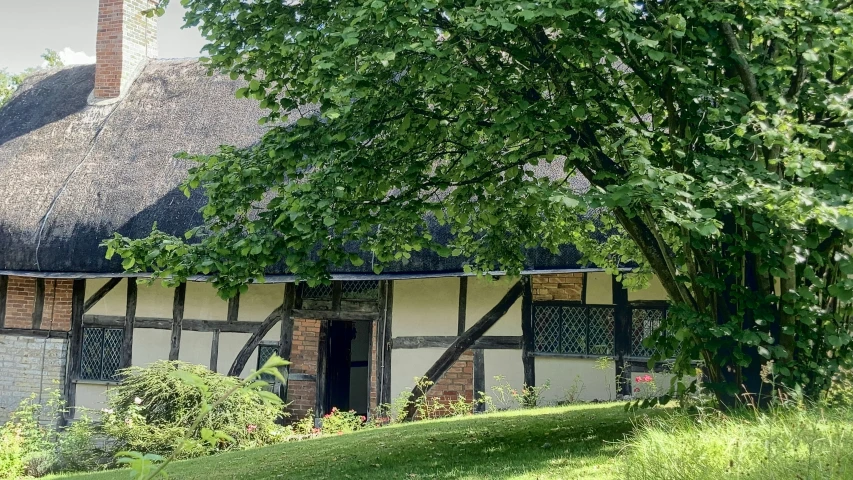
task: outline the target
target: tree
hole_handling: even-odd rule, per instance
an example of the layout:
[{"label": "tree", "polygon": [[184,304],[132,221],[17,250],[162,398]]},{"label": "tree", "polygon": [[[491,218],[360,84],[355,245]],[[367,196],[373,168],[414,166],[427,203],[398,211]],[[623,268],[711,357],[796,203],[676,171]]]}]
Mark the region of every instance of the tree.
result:
[{"label": "tree", "polygon": [[[272,126],[259,144],[247,149],[225,147],[215,155],[197,157],[185,188],[202,188],[210,201],[204,209],[205,227],[190,242],[155,231],[147,239],[110,239],[108,256],[118,251],[128,269],[181,278],[197,273],[208,273],[226,296],[282,259],[297,276],[317,280],[333,265],[362,260],[347,247],[354,240],[380,263],[406,259],[413,250],[427,249],[468,258],[471,270],[520,270],[524,246],[575,243],[590,261],[617,274],[617,266],[633,262],[640,273],[655,272],[672,300],[672,312],[655,338],[660,358],[678,352],[677,368],[687,372],[690,359],[702,358],[720,400],[732,403],[738,391],[761,392],[762,374],[815,397],[828,386],[832,375],[850,362],[851,247],[853,159],[853,2],[772,0],[706,2],[698,0],[532,2],[515,0],[299,1],[185,0],[187,25],[199,25],[209,42],[207,65],[248,82],[236,95],[258,100]],[[455,237],[450,245],[437,244],[427,233],[430,219],[449,225]],[[591,182],[588,192],[570,188],[570,180],[580,174]],[[284,121],[293,110],[303,115],[293,125]],[[537,174],[548,167],[558,175]],[[610,234],[603,243],[594,232]]]},{"label": "tree", "polygon": [[[29,75],[38,70],[37,68],[30,68],[17,74],[11,74],[4,70],[0,70],[0,107],[2,107],[11,97],[17,89]],[[48,68],[59,67],[63,66],[63,62],[56,51],[47,48],[41,56]]]}]

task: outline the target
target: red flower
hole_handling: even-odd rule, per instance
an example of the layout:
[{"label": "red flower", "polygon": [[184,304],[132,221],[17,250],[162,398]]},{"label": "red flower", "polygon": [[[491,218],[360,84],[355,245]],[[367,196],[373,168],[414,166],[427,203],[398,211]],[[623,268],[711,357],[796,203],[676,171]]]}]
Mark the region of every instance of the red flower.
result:
[{"label": "red flower", "polygon": [[331,415],[329,414],[325,414],[324,417],[325,418],[327,419],[330,418]]},{"label": "red flower", "polygon": [[637,386],[634,390],[635,394],[636,393],[640,392],[640,388],[638,387]]},{"label": "red flower", "polygon": [[645,377],[643,378],[645,382],[650,382],[654,379],[649,375],[645,375]]},{"label": "red flower", "polygon": [[641,378],[642,377],[639,376],[635,377],[635,382],[642,382]]},{"label": "red flower", "polygon": [[366,416],[360,416],[360,420],[363,422],[366,422],[367,420]]},{"label": "red flower", "polygon": [[252,433],[257,430],[257,426],[253,424],[251,424],[246,427],[248,433]]}]

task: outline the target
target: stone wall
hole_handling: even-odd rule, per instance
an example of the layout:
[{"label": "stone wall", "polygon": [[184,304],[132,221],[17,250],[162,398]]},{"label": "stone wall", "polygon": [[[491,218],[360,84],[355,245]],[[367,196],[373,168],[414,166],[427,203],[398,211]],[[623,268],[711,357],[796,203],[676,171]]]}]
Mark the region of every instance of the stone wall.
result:
[{"label": "stone wall", "polygon": [[532,275],[532,295],[534,301],[581,301],[583,293],[583,273],[565,273],[561,274],[554,274]]},{"label": "stone wall", "polygon": [[67,340],[59,338],[41,338],[13,335],[0,335],[0,423],[5,422],[21,401],[35,394],[37,401],[46,402],[52,390],[61,390],[65,378]]}]

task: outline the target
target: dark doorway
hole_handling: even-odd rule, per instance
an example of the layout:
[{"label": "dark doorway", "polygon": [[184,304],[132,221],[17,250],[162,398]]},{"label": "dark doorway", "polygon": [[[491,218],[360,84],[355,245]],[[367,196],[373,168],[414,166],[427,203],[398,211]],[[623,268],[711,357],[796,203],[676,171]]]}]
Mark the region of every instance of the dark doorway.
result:
[{"label": "dark doorway", "polygon": [[368,407],[368,393],[369,389],[368,360],[370,352],[370,322],[332,321],[329,326],[328,343],[328,365],[325,405],[327,410],[336,407],[340,410],[353,410],[360,414],[366,414]]}]

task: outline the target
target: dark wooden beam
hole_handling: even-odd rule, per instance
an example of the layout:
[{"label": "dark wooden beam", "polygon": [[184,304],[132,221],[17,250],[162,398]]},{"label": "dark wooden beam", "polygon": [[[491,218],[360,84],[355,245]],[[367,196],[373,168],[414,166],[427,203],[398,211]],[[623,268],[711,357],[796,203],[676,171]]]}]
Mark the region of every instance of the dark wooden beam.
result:
[{"label": "dark wooden beam", "polygon": [[375,321],[379,319],[380,313],[347,311],[319,310],[294,309],[292,313],[294,318],[301,318],[319,320],[324,320],[365,321]]},{"label": "dark wooden beam", "polygon": [[473,351],[473,391],[475,404],[473,409],[477,412],[484,412],[486,408],[486,403],[478,401],[481,400],[486,388],[485,383],[485,350],[476,347]]},{"label": "dark wooden beam", "polygon": [[332,281],[332,310],[335,312],[341,312],[342,292],[342,281]]},{"label": "dark wooden beam", "polygon": [[8,281],[8,276],[4,275],[0,275],[0,328],[3,328],[5,326],[6,306],[7,301]]},{"label": "dark wooden beam", "polygon": [[182,335],[186,293],[187,286],[185,282],[181,282],[174,290],[171,332],[171,338],[169,360],[179,360],[179,355]]},{"label": "dark wooden beam", "polygon": [[328,340],[330,321],[326,320],[321,320],[320,325],[320,330],[318,336],[318,347],[317,366],[315,396],[315,427],[319,427],[323,417],[326,412],[326,402],[328,359]]},{"label": "dark wooden beam", "polygon": [[[458,360],[460,356],[501,319],[523,293],[523,283],[520,281],[515,283],[496,305],[480,319],[460,336],[453,343],[439,358],[423,376],[430,382],[430,387],[435,385],[449,368]],[[417,412],[417,403],[419,398],[427,394],[430,388],[423,389],[415,387],[410,394],[405,416],[406,420],[412,420]]]},{"label": "dark wooden beam", "polygon": [[[216,330],[229,333],[254,333],[262,323],[260,322],[239,322],[235,324],[230,324],[224,321],[184,319],[182,323],[182,331],[212,332]],[[125,317],[104,315],[86,315],[83,323],[87,326],[112,327],[123,327]],[[135,328],[139,329],[142,328],[168,330],[172,329],[173,321],[169,318],[137,317],[135,321]]]},{"label": "dark wooden beam", "polygon": [[588,283],[588,273],[584,272],[582,275],[582,286],[581,303],[585,305],[588,303],[587,287]]},{"label": "dark wooden beam", "polygon": [[227,315],[227,323],[235,323],[238,321],[240,298],[240,294],[239,292],[233,297],[228,300]]},{"label": "dark wooden beam", "polygon": [[79,374],[81,363],[83,331],[83,318],[85,298],[85,279],[75,279],[72,284],[70,339],[67,354],[66,369],[63,388],[67,411],[64,415],[63,424],[73,417],[76,404],[76,385],[74,381]]},{"label": "dark wooden beam", "polygon": [[[279,344],[277,355],[286,360],[291,360],[294,324],[293,312],[296,300],[296,284],[292,283],[287,283],[284,287],[284,294]],[[282,400],[286,401],[289,381],[282,384],[276,380],[277,393]],[[285,367],[281,374],[287,379],[289,375],[290,367]]]},{"label": "dark wooden beam", "polygon": [[120,368],[129,368],[132,364],[132,357],[133,335],[136,317],[138,286],[135,279],[128,279],[127,286],[126,311],[124,319],[124,325],[123,338],[121,350],[121,357]]},{"label": "dark wooden beam", "polygon": [[[228,376],[238,376],[240,375],[249,359],[262,340],[276,323],[281,319],[283,304],[271,312],[264,321],[259,324],[252,323],[255,329],[252,334],[236,357],[229,370]],[[236,322],[234,326],[250,322]],[[218,322],[223,323],[228,324],[224,322]]]},{"label": "dark wooden beam", "polygon": [[370,418],[372,413],[371,404],[371,393],[376,385],[373,381],[374,370],[375,368],[373,350],[375,346],[375,341],[374,336],[375,326],[373,322],[369,322],[366,324],[367,328],[368,347],[367,364],[367,375],[368,385],[366,391],[366,414],[367,418]]},{"label": "dark wooden beam", "polygon": [[457,335],[461,335],[465,332],[466,328],[467,293],[468,287],[468,277],[462,276],[464,277],[460,277],[460,283],[458,307],[458,316]]},{"label": "dark wooden beam", "polygon": [[391,370],[392,348],[393,288],[393,281],[385,280],[380,282],[380,297],[379,308],[380,312],[379,329],[377,333],[378,342],[377,349],[379,361],[377,376],[378,404],[390,404],[391,400]]},{"label": "dark wooden beam", "polygon": [[617,393],[624,395],[631,395],[630,368],[626,361],[626,357],[629,355],[631,346],[631,313],[628,304],[628,293],[621,283],[616,280],[616,276],[612,276],[612,299],[614,306],[614,325],[615,371],[616,387]]},{"label": "dark wooden beam", "polygon": [[1,328],[0,329],[0,335],[11,335],[27,337],[46,338],[69,338],[70,336],[69,332],[58,330],[36,329]]},{"label": "dark wooden beam", "polygon": [[214,330],[213,332],[211,346],[210,362],[209,367],[211,371],[216,372],[218,371],[218,358],[219,350],[220,334],[220,330]]},{"label": "dark wooden beam", "polygon": [[[406,336],[393,338],[391,343],[393,349],[445,348],[449,348],[458,337],[456,336]],[[472,348],[487,350],[492,349],[515,350],[522,349],[523,345],[523,337],[519,336],[483,336],[475,341]]]},{"label": "dark wooden beam", "polygon": [[[122,278],[112,278],[88,299],[85,302],[83,309],[83,313],[88,312],[92,308],[111,291],[121,282]],[[128,281],[133,281],[129,279]]]},{"label": "dark wooden beam", "polygon": [[528,276],[524,278],[524,290],[522,296],[521,323],[522,335],[522,351],[521,355],[523,370],[524,386],[536,386],[535,369],[535,357],[532,355],[535,350],[535,334],[533,320],[532,278]]},{"label": "dark wooden beam", "polygon": [[45,294],[45,278],[35,278],[35,289],[34,304],[32,316],[32,325],[33,329],[37,330],[41,329],[43,317]]}]

